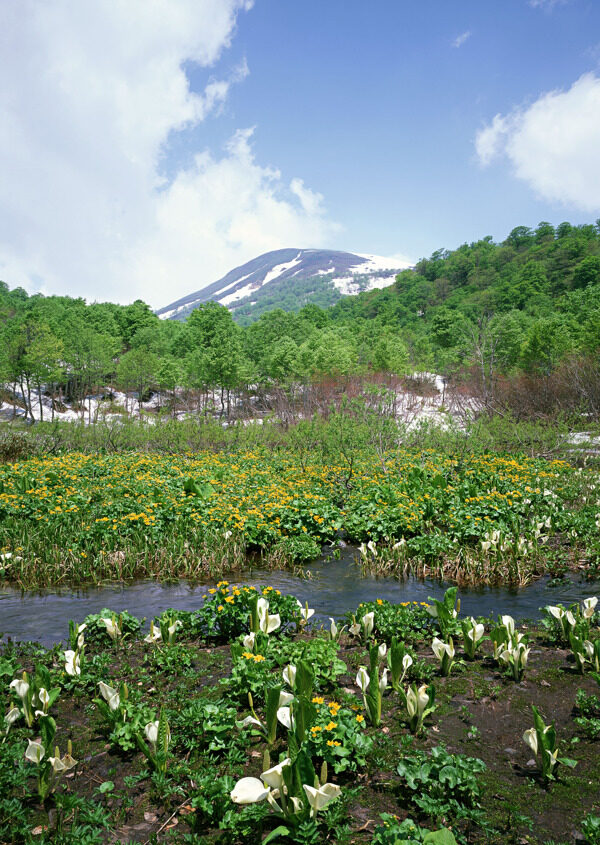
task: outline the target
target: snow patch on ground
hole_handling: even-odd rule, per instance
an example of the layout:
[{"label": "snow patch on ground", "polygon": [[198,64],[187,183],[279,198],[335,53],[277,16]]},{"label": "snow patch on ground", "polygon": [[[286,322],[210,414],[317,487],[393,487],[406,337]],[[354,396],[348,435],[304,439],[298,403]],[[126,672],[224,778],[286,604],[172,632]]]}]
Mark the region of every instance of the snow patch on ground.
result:
[{"label": "snow patch on ground", "polygon": [[[375,289],[380,289],[392,285],[395,281],[395,274],[387,276],[377,276],[371,277],[366,285],[362,284],[356,280],[354,276],[346,276],[332,279],[333,286],[343,295],[355,295],[363,291],[369,291]],[[354,272],[351,268],[350,272]]]},{"label": "snow patch on ground", "polygon": [[368,254],[357,254],[362,258],[366,259],[366,261],[348,269],[352,273],[367,273],[386,270],[390,272],[408,268],[412,265],[409,261],[396,257],[385,257]]}]

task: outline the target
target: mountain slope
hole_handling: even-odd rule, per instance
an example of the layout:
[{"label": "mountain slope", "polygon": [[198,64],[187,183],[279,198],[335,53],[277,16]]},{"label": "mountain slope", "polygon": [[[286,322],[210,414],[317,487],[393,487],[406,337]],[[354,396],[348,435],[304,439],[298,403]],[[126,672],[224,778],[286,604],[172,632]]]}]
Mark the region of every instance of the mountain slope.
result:
[{"label": "mountain slope", "polygon": [[295,310],[310,302],[330,306],[342,296],[393,284],[396,274],[409,264],[405,262],[368,255],[361,255],[338,251],[288,248],[266,253],[232,270],[219,280],[156,311],[161,318],[184,319],[203,302],[215,301],[228,307],[243,322],[251,321],[268,308],[284,307],[288,310]]}]

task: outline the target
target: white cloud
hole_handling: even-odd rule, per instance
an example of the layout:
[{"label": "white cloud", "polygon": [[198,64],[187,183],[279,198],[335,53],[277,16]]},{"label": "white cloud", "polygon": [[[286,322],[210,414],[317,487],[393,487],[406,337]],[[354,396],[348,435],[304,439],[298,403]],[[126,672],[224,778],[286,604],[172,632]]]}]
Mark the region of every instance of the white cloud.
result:
[{"label": "white cloud", "polygon": [[471,35],[471,31],[467,30],[456,37],[452,42],[452,47],[459,48],[469,39]]},{"label": "white cloud", "polygon": [[569,0],[529,0],[529,5],[534,8],[540,8],[550,10],[555,6],[559,5],[563,5],[571,1]]},{"label": "white cloud", "polygon": [[[300,179],[294,179],[288,188],[284,183],[278,170],[257,165],[250,144],[253,129],[238,131],[228,144],[227,155],[217,160],[205,152],[196,156],[192,167],[179,173],[168,190],[162,193],[158,202],[155,231],[148,231],[146,240],[136,245],[131,255],[131,263],[137,283],[142,287],[146,278],[152,278],[157,304],[163,305],[202,286],[202,282],[214,281],[231,269],[264,252],[285,246],[318,246],[336,232],[337,227],[326,220],[320,196],[305,188]],[[294,194],[301,202],[294,201]]]},{"label": "white cloud", "polygon": [[539,196],[548,201],[565,204],[589,213],[600,209],[600,94],[600,79],[592,73],[582,75],[567,91],[553,91],[543,94],[532,105],[515,110],[507,116],[496,115],[491,124],[478,132],[474,145],[480,162],[484,167],[503,152],[511,163],[515,175],[530,185]]},{"label": "white cloud", "polygon": [[201,93],[191,93],[184,69],[185,62],[211,69],[232,41],[238,14],[251,9],[253,0],[93,0],[22,0],[18,4],[0,3],[0,47],[4,66],[0,79],[0,152],[3,173],[0,182],[0,277],[10,285],[126,302],[140,296],[156,306],[198,288],[229,269],[233,256],[247,260],[267,248],[309,243],[320,245],[331,231],[325,220],[320,197],[295,179],[288,188],[277,171],[254,162],[248,131],[236,134],[221,160],[200,152],[189,169],[177,172],[169,184],[159,176],[170,134],[195,125],[221,109],[231,87],[249,73],[245,62],[228,72],[214,75]]},{"label": "white cloud", "polygon": [[475,141],[476,152],[482,165],[486,166],[500,153],[509,129],[510,121],[499,114],[497,114],[490,125],[484,128],[477,133]]}]

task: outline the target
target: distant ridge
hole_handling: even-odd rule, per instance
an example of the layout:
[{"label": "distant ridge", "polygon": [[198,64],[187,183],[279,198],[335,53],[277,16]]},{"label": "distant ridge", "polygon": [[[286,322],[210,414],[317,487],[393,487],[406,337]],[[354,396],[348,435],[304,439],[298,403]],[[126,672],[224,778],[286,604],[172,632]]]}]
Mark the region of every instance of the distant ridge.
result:
[{"label": "distant ridge", "polygon": [[267,308],[281,307],[285,310],[295,310],[310,302],[330,306],[342,296],[376,288],[386,287],[394,282],[397,273],[409,266],[408,262],[371,255],[363,255],[331,250],[285,248],[263,254],[232,270],[219,280],[156,311],[161,318],[183,320],[202,303],[214,301],[226,306],[239,318],[246,317],[249,323]]}]

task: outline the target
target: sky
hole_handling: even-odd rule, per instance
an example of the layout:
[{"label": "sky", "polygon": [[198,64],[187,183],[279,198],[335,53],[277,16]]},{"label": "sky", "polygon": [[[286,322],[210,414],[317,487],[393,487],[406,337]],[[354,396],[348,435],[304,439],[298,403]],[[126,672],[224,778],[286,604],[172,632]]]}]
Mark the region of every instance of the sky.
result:
[{"label": "sky", "polygon": [[206,285],[263,252],[284,247],[327,248],[392,257],[413,262],[439,248],[451,249],[489,235],[499,242],[517,225],[536,226],[539,221],[589,223],[600,217],[600,2],[596,0],[456,0],[18,0],[0,0],[0,280],[36,292],[126,303],[140,298],[157,308]]}]

